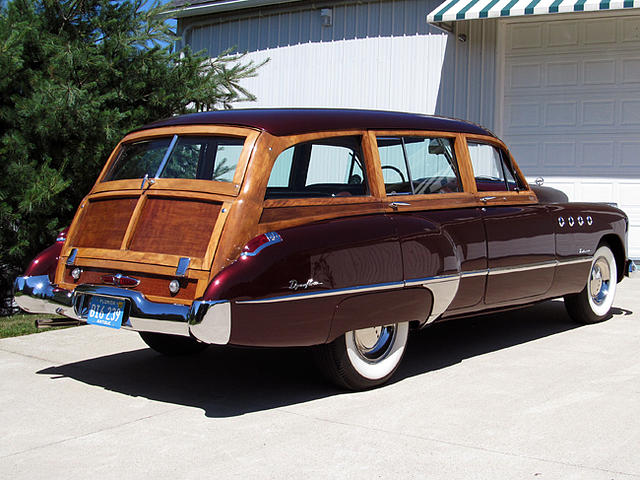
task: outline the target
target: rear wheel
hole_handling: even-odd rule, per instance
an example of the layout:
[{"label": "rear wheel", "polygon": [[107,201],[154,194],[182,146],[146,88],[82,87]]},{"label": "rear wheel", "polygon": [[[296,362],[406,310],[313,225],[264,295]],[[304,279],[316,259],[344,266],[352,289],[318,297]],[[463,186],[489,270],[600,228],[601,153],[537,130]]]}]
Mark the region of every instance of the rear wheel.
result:
[{"label": "rear wheel", "polygon": [[570,316],[576,321],[582,323],[596,323],[609,318],[615,294],[617,282],[617,268],[615,258],[610,248],[606,245],[601,245],[596,251],[593,258],[587,284],[583,290],[579,293],[565,296],[564,299],[566,308]]},{"label": "rear wheel", "polygon": [[339,386],[353,390],[362,390],[378,386],[385,383],[393,374],[399,365],[404,353],[408,337],[409,327],[407,322],[361,329],[348,332],[330,343],[316,347],[316,356],[320,367],[328,378]]},{"label": "rear wheel", "polygon": [[172,356],[186,355],[196,353],[207,347],[207,344],[199,342],[193,338],[189,337],[149,332],[138,332],[143,341],[151,348],[157,352],[165,355]]}]

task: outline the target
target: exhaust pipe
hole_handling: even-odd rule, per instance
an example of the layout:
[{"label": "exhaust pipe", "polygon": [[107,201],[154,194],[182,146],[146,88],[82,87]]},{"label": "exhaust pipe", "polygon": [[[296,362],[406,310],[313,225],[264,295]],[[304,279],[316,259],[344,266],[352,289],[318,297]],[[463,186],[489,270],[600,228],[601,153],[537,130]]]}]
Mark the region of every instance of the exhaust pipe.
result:
[{"label": "exhaust pipe", "polygon": [[45,328],[55,327],[70,326],[78,326],[86,323],[80,321],[67,318],[52,318],[50,319],[39,319],[35,320],[35,326],[40,329]]}]

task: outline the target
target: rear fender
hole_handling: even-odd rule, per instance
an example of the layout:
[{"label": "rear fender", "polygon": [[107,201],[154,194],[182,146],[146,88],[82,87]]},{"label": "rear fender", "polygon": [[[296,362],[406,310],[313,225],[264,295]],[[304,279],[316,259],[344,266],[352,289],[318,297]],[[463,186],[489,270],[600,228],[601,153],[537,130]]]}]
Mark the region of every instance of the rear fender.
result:
[{"label": "rear fender", "polygon": [[68,228],[58,234],[55,243],[39,253],[36,256],[30,263],[24,272],[24,276],[35,276],[48,275],[50,281],[53,283],[57,266],[64,243],[66,239]]}]

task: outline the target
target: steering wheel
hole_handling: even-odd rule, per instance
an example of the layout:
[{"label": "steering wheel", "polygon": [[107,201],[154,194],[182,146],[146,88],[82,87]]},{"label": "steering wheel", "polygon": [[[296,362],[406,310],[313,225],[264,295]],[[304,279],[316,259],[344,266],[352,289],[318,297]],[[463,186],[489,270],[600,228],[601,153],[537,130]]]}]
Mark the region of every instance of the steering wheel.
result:
[{"label": "steering wheel", "polygon": [[394,166],[390,165],[385,165],[380,168],[382,169],[390,169],[396,172],[400,177],[402,182],[405,182],[406,180],[401,170],[398,168]]}]

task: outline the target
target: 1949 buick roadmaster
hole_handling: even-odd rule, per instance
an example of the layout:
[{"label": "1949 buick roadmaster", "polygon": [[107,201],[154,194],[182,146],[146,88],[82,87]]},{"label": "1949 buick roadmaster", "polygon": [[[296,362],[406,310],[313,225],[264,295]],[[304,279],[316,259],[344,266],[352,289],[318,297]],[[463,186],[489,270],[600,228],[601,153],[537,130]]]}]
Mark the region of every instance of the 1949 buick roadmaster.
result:
[{"label": "1949 buick roadmaster", "polygon": [[324,371],[337,383],[353,390],[384,384],[398,367],[405,349],[409,330],[447,319],[564,297],[569,314],[577,321],[591,323],[608,318],[617,284],[634,269],[626,254],[628,219],[622,211],[605,204],[552,203],[536,196],[536,187],[530,187],[503,143],[490,132],[474,124],[445,118],[400,113],[351,110],[273,110],[214,111],[162,120],[128,134],[115,149],[88,195],[84,198],[65,236],[35,259],[15,284],[16,303],[27,312],[54,313],[92,324],[138,331],[149,347],[166,354],[193,353],[208,344],[251,346],[313,346]]}]

